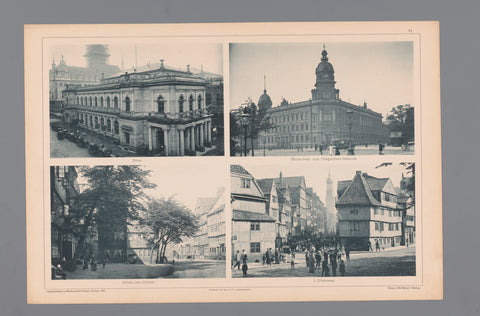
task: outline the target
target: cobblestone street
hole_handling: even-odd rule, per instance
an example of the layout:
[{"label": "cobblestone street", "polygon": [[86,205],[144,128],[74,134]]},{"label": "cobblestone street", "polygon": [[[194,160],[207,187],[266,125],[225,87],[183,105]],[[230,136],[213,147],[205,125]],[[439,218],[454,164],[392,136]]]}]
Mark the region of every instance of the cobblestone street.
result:
[{"label": "cobblestone street", "polygon": [[[377,252],[352,252],[350,256],[351,260],[345,264],[346,268],[345,277],[360,276],[412,276],[416,275],[415,247],[402,248]],[[296,262],[296,267],[294,270],[290,269],[290,263],[273,264],[269,266],[258,263],[248,263],[248,277],[317,277],[321,276],[321,270],[317,270],[312,275],[306,266],[304,253],[297,253]],[[242,270],[232,270],[232,278],[242,277]],[[337,277],[341,277],[337,267]],[[332,274],[330,270],[330,278]]]}]

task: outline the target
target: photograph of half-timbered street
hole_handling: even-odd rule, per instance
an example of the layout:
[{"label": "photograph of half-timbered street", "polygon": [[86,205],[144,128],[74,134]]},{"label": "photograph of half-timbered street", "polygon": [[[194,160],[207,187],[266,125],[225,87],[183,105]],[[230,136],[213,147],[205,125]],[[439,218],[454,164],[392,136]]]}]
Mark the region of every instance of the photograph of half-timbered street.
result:
[{"label": "photograph of half-timbered street", "polygon": [[[50,226],[51,238],[51,279],[123,279],[168,278],[225,278],[225,191],[222,185],[224,176],[214,172],[214,167],[203,166],[199,171],[187,166],[149,167],[129,165],[120,166],[52,166],[50,170],[51,200]],[[198,177],[192,178],[194,172]]]},{"label": "photograph of half-timbered street", "polygon": [[416,276],[415,175],[415,163],[401,163],[385,163],[374,165],[370,163],[352,164],[330,167],[315,165],[263,165],[253,164],[231,165],[232,245],[232,277],[349,277],[372,276]]},{"label": "photograph of half-timbered street", "polygon": [[52,158],[75,157],[175,156],[224,155],[223,126],[223,103],[222,44],[188,43],[136,43],[131,38],[123,44],[117,43],[76,44],[60,43],[49,45],[45,53],[51,60],[49,71],[50,137],[50,150]]},{"label": "photograph of half-timbered street", "polygon": [[365,42],[339,43],[230,43],[230,84],[231,88],[230,103],[230,151],[232,156],[356,155],[398,155],[413,154],[415,149],[414,126],[414,71],[412,42]]}]

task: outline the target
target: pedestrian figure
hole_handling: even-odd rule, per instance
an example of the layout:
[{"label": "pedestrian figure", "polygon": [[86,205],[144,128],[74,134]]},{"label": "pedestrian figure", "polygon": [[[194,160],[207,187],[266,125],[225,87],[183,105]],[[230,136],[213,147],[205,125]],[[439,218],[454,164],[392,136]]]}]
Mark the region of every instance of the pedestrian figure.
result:
[{"label": "pedestrian figure", "polygon": [[290,264],[291,262],[291,269],[295,269],[295,254],[296,253],[292,252],[291,259]]},{"label": "pedestrian figure", "polygon": [[345,274],[345,264],[343,260],[340,261],[339,270],[340,271],[342,278]]},{"label": "pedestrian figure", "polygon": [[237,268],[238,266],[238,270],[240,270],[240,261],[241,257],[240,252],[238,249],[237,251],[234,258],[235,262],[233,268],[234,270],[236,266]]},{"label": "pedestrian figure", "polygon": [[335,146],[335,155],[340,155],[340,153],[339,146]]},{"label": "pedestrian figure", "polygon": [[316,267],[316,268],[320,268],[321,264],[321,256],[320,251],[317,251],[315,255]]},{"label": "pedestrian figure", "polygon": [[377,239],[376,243],[375,247],[376,245],[376,252],[381,250],[380,249],[380,248],[378,240]]},{"label": "pedestrian figure", "polygon": [[331,263],[332,269],[332,275],[335,276],[336,276],[337,262],[335,258],[335,256]]},{"label": "pedestrian figure", "polygon": [[85,257],[84,258],[83,270],[87,270],[89,267],[88,263],[88,259],[89,258]]},{"label": "pedestrian figure", "polygon": [[308,268],[309,255],[309,251],[307,250],[305,254],[305,259],[306,265]]},{"label": "pedestrian figure", "polygon": [[328,257],[324,257],[324,259],[322,263],[322,271],[321,276],[329,276],[328,259],[325,259]]},{"label": "pedestrian figure", "polygon": [[105,269],[106,263],[107,262],[106,257],[103,257],[102,261],[102,265],[103,269]]},{"label": "pedestrian figure", "polygon": [[280,263],[279,258],[279,252],[277,247],[275,250],[275,256],[274,254],[275,258],[275,264],[279,264]]},{"label": "pedestrian figure", "polygon": [[262,265],[265,265],[266,261],[266,257],[265,252],[262,257]]},{"label": "pedestrian figure", "polygon": [[347,262],[350,262],[350,249],[348,245],[345,249],[345,253]]},{"label": "pedestrian figure", "polygon": [[379,155],[383,155],[383,153],[384,145],[381,143],[379,143]]},{"label": "pedestrian figure", "polygon": [[245,252],[242,256],[243,266],[242,264],[243,277],[247,277],[247,272],[248,268],[247,261],[247,255]]},{"label": "pedestrian figure", "polygon": [[334,155],[334,148],[331,144],[329,147],[329,154],[330,156]]},{"label": "pedestrian figure", "polygon": [[321,144],[320,143],[319,148],[320,154],[323,155],[323,145]]},{"label": "pedestrian figure", "polygon": [[315,144],[315,153],[317,150],[318,146],[319,145]]},{"label": "pedestrian figure", "polygon": [[[368,248],[369,252],[372,251],[373,253],[372,245],[371,247],[371,243],[372,242],[368,241]],[[377,243],[378,245],[378,240]]]},{"label": "pedestrian figure", "polygon": [[266,263],[267,265],[271,265],[271,260],[270,255],[268,249],[267,250],[265,254],[266,258]]}]

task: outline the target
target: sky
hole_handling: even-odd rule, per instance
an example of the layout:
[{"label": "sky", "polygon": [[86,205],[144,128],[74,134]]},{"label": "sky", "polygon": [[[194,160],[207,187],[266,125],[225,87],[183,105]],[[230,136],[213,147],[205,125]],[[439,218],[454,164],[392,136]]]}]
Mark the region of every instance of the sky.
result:
[{"label": "sky", "polygon": [[283,97],[290,102],[306,101],[311,98],[311,91],[314,87],[316,78],[315,70],[321,59],[321,54],[324,43],[328,54],[329,61],[334,67],[336,84],[336,88],[340,90],[340,98],[360,106],[366,101],[368,107],[384,115],[390,111],[393,106],[404,104],[413,104],[413,42],[353,42],[347,43],[327,42],[323,43],[241,43],[230,44],[230,78],[231,108],[238,108],[250,96],[255,104],[263,91],[265,74],[267,94],[271,97],[274,106],[279,105]]},{"label": "sky", "polygon": [[205,71],[222,74],[223,70],[223,55],[222,44],[210,43],[190,43],[181,42],[169,43],[164,42],[160,44],[150,41],[146,42],[129,40],[124,40],[122,44],[119,40],[111,41],[107,39],[102,39],[102,41],[95,42],[50,44],[47,48],[46,53],[49,58],[51,64],[53,57],[57,66],[63,54],[66,65],[72,66],[87,67],[87,62],[84,56],[86,52],[86,44],[107,44],[110,56],[108,62],[110,65],[116,65],[121,69],[122,57],[124,62],[124,68],[129,69],[135,67],[135,45],[137,53],[137,66],[156,63],[160,63],[160,59],[164,59],[165,66],[169,66],[186,70],[187,64],[192,68],[200,69],[202,64]]},{"label": "sky", "polygon": [[398,163],[393,163],[392,166],[376,168],[380,163],[373,164],[369,162],[363,162],[355,161],[354,163],[348,162],[342,162],[330,168],[325,166],[325,164],[307,163],[289,163],[285,165],[269,164],[268,167],[259,164],[243,163],[242,166],[257,179],[268,178],[278,178],[281,170],[283,177],[304,176],[307,187],[312,187],[314,192],[318,195],[323,203],[325,203],[326,187],[326,182],[329,171],[333,182],[334,197],[336,195],[337,181],[352,180],[357,170],[375,177],[382,178],[391,178],[394,187],[399,187],[403,172],[405,176],[412,176]]},{"label": "sky", "polygon": [[[174,194],[176,200],[186,206],[193,212],[195,208],[197,198],[212,197],[216,197],[219,190],[222,186],[225,187],[225,173],[219,172],[219,168],[215,164],[195,165],[191,164],[187,165],[180,165],[176,164],[170,165],[156,165],[142,166],[142,169],[151,171],[150,181],[158,186],[154,189],[149,189],[144,192],[148,195],[157,198],[161,197],[168,198]],[[77,180],[83,190],[87,188],[86,179],[80,176]]]}]

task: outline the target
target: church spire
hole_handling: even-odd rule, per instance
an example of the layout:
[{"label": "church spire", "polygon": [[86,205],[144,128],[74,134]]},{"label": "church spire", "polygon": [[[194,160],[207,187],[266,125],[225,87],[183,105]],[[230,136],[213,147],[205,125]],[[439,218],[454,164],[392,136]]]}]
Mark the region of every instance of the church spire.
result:
[{"label": "church spire", "polygon": [[266,75],[264,75],[264,93],[266,93]]},{"label": "church spire", "polygon": [[328,61],[328,59],[327,54],[328,54],[325,48],[325,44],[323,44],[322,56],[321,61]]}]

